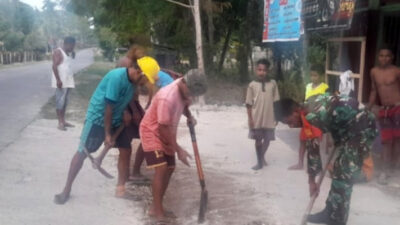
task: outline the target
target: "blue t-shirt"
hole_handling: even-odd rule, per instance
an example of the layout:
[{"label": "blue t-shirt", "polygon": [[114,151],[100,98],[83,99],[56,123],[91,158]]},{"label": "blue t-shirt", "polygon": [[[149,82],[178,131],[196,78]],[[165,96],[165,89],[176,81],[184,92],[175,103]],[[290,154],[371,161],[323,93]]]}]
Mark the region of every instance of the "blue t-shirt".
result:
[{"label": "blue t-shirt", "polygon": [[128,68],[117,68],[108,72],[98,85],[90,100],[86,116],[86,120],[92,122],[97,125],[104,126],[104,114],[107,102],[108,103],[113,105],[112,116],[112,126],[115,127],[119,126],[122,120],[123,111],[126,107],[132,98],[135,90],[135,88],[129,79],[128,74]]},{"label": "blue t-shirt", "polygon": [[164,87],[168,85],[174,81],[170,75],[160,70],[158,73],[158,75],[159,79],[157,80],[156,85],[160,88]]}]

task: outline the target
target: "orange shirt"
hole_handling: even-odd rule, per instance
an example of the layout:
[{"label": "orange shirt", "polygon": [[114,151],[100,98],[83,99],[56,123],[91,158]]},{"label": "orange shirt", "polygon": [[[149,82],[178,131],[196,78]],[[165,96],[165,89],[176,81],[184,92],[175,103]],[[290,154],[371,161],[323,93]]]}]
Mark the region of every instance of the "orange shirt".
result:
[{"label": "orange shirt", "polygon": [[182,98],[180,93],[178,84],[182,78],[175,81],[169,85],[161,89],[157,93],[154,97],[150,106],[141,122],[140,127],[140,135],[143,148],[144,152],[155,151],[164,151],[168,155],[172,155],[176,152],[167,152],[163,147],[160,137],[159,129],[160,125],[171,125],[174,129],[173,134],[176,138],[177,127],[181,116],[184,110],[185,105]]},{"label": "orange shirt", "polygon": [[320,138],[322,135],[322,131],[318,128],[314,126],[313,126],[306,120],[304,112],[301,112],[301,117],[303,126],[300,133],[300,140],[304,141],[307,140],[316,138]]}]

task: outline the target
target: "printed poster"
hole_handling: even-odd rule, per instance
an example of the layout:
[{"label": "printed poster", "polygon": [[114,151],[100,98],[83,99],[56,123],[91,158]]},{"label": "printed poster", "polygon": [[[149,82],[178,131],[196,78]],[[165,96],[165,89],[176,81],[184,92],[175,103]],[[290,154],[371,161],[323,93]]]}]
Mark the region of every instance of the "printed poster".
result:
[{"label": "printed poster", "polygon": [[301,17],[302,4],[302,0],[264,0],[264,17],[263,38],[263,42],[290,41],[296,41],[300,38],[302,26]]}]

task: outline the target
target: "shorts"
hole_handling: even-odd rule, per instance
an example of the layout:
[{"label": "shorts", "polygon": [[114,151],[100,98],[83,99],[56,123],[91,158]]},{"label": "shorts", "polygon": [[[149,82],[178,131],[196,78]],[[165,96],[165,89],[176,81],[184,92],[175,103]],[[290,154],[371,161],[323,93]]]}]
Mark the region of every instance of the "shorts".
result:
[{"label": "shorts", "polygon": [[151,151],[149,152],[144,152],[144,156],[146,160],[147,166],[147,168],[155,168],[160,166],[167,165],[168,168],[175,168],[176,163],[175,160],[175,155],[171,156],[166,154],[162,151]]},{"label": "shorts", "polygon": [[92,153],[98,150],[103,143],[105,138],[105,134],[104,127],[99,125],[97,125],[90,121],[85,121],[85,123],[81,134],[80,141],[78,149],[78,152],[83,153],[85,148],[87,149],[89,153]]},{"label": "shorts", "polygon": [[118,148],[131,148],[131,145],[132,139],[138,139],[140,138],[139,131],[139,127],[136,125],[130,125],[132,126],[125,127],[117,138],[115,143],[115,147]]},{"label": "shorts", "polygon": [[139,126],[135,123],[133,119],[134,115],[139,115],[140,120],[142,119],[144,115],[144,111],[139,102],[135,100],[132,100],[127,108],[128,113],[132,116],[132,121],[129,126],[125,127],[124,129],[117,138],[115,145],[115,147],[120,148],[131,148],[131,145],[132,139],[139,139],[140,137],[139,130]]},{"label": "shorts", "polygon": [[257,129],[250,129],[248,137],[251,139],[258,140],[264,139],[266,141],[271,141],[275,140],[275,129],[273,128],[259,128]]},{"label": "shorts", "polygon": [[56,88],[55,95],[56,105],[56,109],[58,110],[62,110],[66,107],[68,100],[68,95],[70,91],[70,88]]},{"label": "shorts", "polygon": [[383,143],[392,141],[393,139],[400,138],[400,105],[396,106],[390,107],[385,107],[381,109],[380,110],[378,116],[379,123],[381,130],[381,139]]}]

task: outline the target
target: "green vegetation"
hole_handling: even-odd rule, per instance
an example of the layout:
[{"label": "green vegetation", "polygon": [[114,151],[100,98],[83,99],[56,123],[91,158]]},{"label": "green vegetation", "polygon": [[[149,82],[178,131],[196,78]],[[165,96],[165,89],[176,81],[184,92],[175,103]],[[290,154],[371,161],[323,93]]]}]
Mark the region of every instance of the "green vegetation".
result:
[{"label": "green vegetation", "polygon": [[48,0],[44,0],[43,12],[36,9],[34,9],[28,5],[17,0],[0,0],[0,51],[33,51],[43,53],[43,54],[57,46],[57,42],[67,36],[74,36],[80,45],[94,44],[96,40],[93,32],[90,28],[90,25],[87,17],[82,17],[68,11],[55,9],[57,5],[54,1]]},{"label": "green vegetation", "polygon": [[[190,10],[163,0],[102,0],[98,1],[92,0],[64,0],[67,9],[82,16],[93,17],[94,26],[99,39],[100,46],[108,59],[113,59],[116,47],[128,47],[132,44],[139,44],[152,49],[154,42],[159,46],[166,46],[176,51],[180,60],[187,60],[191,67],[196,67],[195,34],[193,17]],[[249,63],[253,46],[260,44],[261,38],[263,18],[263,0],[201,0],[204,41],[206,72],[215,76],[222,74],[227,74],[231,72],[221,72],[224,70],[223,63],[227,60],[235,59],[237,63],[233,66],[241,83],[249,80]],[[187,1],[180,1],[187,4]]]}]

